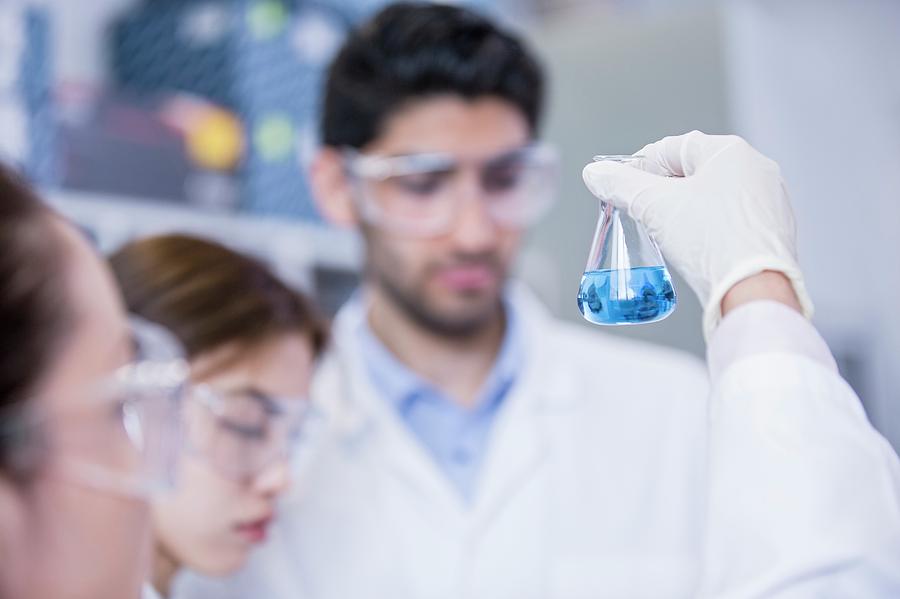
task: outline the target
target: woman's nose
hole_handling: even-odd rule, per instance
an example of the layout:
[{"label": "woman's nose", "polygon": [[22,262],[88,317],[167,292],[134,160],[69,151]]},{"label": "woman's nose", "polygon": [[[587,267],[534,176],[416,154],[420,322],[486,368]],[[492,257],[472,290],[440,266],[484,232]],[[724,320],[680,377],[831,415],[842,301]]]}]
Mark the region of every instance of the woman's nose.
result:
[{"label": "woman's nose", "polygon": [[268,496],[274,496],[282,494],[289,488],[291,481],[290,464],[287,456],[282,456],[270,463],[262,470],[258,474],[254,481],[254,486],[256,490]]}]

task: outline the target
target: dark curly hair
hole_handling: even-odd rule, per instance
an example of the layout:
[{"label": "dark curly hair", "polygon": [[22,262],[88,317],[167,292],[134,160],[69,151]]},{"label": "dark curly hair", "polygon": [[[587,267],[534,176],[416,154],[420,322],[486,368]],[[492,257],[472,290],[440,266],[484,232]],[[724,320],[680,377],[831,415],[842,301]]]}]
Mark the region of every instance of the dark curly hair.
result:
[{"label": "dark curly hair", "polygon": [[385,8],[372,19],[350,34],[329,68],[325,90],[320,127],[322,142],[327,146],[361,148],[377,138],[388,117],[412,100],[443,94],[454,94],[469,99],[494,97],[506,100],[521,111],[535,135],[541,115],[544,91],[544,77],[539,63],[519,39],[472,10],[454,6],[426,3],[396,3]]}]

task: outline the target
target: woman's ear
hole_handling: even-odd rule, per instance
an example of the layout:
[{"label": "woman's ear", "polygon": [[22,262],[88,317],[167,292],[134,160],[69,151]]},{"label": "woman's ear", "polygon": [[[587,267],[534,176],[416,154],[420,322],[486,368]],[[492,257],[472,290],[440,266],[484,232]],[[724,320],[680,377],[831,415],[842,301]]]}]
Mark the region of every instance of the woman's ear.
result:
[{"label": "woman's ear", "polygon": [[311,165],[309,170],[312,193],[320,213],[331,224],[344,227],[354,227],[359,224],[358,214],[353,199],[353,191],[351,182],[346,175],[341,154],[337,149],[325,147],[318,152]]}]

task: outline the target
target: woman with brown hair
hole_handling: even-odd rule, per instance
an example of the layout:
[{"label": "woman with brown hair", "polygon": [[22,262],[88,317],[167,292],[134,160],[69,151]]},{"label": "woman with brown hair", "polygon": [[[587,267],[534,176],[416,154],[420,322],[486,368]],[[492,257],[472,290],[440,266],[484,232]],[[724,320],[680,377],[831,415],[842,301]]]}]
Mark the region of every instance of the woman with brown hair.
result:
[{"label": "woman with brown hair", "polygon": [[156,593],[168,596],[175,574],[184,567],[214,577],[232,572],[242,565],[252,547],[264,540],[275,511],[275,501],[289,482],[288,452],[305,419],[308,387],[314,360],[324,346],[325,333],[309,302],[273,275],[262,263],[210,241],[182,235],[164,235],[132,242],[109,258],[130,312],[167,327],[185,346],[191,370],[191,391],[185,403],[185,452],[181,460],[177,490],[153,503],[155,554],[152,582]]},{"label": "woman with brown hair", "polygon": [[[0,598],[58,599],[63,598],[136,599],[146,572],[151,527],[147,499],[151,490],[166,483],[179,447],[169,436],[179,421],[179,400],[185,369],[181,361],[135,362],[137,356],[151,347],[137,343],[107,267],[75,229],[48,208],[16,176],[0,167],[0,456]],[[177,353],[157,331],[153,346],[172,357]]]}]

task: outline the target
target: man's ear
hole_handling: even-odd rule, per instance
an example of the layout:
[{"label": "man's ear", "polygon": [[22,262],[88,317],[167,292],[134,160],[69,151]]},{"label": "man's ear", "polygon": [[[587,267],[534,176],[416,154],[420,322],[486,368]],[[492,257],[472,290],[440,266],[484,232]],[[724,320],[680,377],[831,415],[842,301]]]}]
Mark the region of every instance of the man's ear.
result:
[{"label": "man's ear", "polygon": [[358,214],[353,199],[353,188],[344,170],[342,156],[338,150],[328,147],[324,147],[319,150],[312,163],[309,170],[311,190],[320,214],[331,224],[343,227],[354,227],[359,223]]}]

